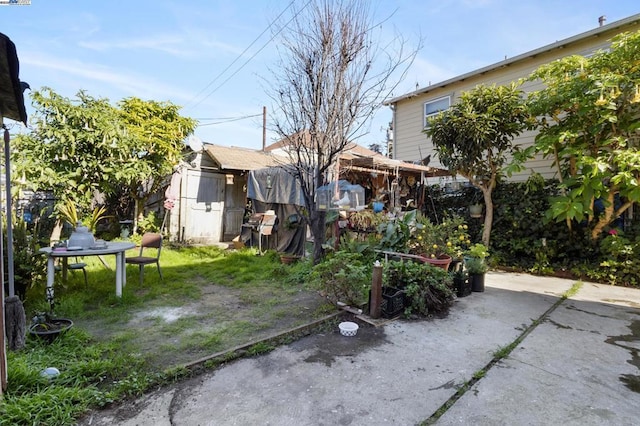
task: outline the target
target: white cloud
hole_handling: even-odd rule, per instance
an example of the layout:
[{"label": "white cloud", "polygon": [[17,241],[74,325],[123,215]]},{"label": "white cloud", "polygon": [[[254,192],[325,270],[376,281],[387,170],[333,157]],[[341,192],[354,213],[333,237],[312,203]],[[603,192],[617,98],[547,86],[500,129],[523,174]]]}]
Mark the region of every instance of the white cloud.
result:
[{"label": "white cloud", "polygon": [[239,54],[242,50],[234,45],[217,41],[214,34],[204,31],[199,31],[189,30],[183,33],[159,34],[109,40],[102,38],[99,40],[86,40],[78,42],[78,46],[88,49],[103,52],[118,50],[149,50],[162,52],[177,57],[189,58],[208,57],[221,53]]},{"label": "white cloud", "polygon": [[[56,91],[56,73],[74,76],[78,79],[74,81],[79,91],[86,84],[93,86],[97,84],[101,86],[106,84],[112,88],[111,92],[116,92],[115,98],[121,98],[129,96],[136,96],[142,98],[167,99],[187,99],[188,95],[184,90],[156,81],[151,77],[147,75],[142,76],[117,70],[106,66],[44,54],[39,52],[28,52],[21,52],[20,59],[21,64],[27,65],[30,70],[30,75],[39,75],[37,69],[42,70],[42,75],[49,81],[41,85],[51,86]],[[101,92],[99,96],[111,97]]]}]

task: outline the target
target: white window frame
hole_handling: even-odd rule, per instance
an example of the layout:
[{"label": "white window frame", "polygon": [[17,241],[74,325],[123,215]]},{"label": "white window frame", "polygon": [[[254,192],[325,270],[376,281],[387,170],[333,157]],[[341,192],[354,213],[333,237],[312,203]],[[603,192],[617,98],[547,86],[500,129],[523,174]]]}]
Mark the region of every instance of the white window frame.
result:
[{"label": "white window frame", "polygon": [[[447,95],[427,101],[423,104],[423,127],[428,129],[429,125],[428,122],[428,118],[433,116],[437,114],[442,111],[449,109],[451,106],[451,101],[452,95]],[[427,114],[427,105],[433,104],[441,101],[446,99],[448,100],[448,104],[446,108],[439,109],[431,113]]]}]

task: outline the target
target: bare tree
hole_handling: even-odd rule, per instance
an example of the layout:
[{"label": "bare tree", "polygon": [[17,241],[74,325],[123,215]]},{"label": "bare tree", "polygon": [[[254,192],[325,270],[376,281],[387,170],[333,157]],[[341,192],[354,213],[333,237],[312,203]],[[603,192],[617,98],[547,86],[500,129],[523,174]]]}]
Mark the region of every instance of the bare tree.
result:
[{"label": "bare tree", "polygon": [[[281,36],[279,51],[280,59],[274,73],[271,95],[277,106],[272,122],[277,133],[285,143],[294,166],[290,169],[301,186],[306,208],[302,214],[308,222],[314,239],[313,263],[319,263],[324,253],[326,211],[318,210],[315,202],[317,189],[331,179],[339,179],[334,172],[341,151],[360,136],[368,121],[405,75],[417,52],[404,53],[404,40],[397,36],[385,46],[374,40],[374,32],[381,27],[372,23],[373,17],[368,0],[312,0],[295,9],[292,19],[285,28],[277,28]],[[392,76],[399,76],[393,83]]]}]

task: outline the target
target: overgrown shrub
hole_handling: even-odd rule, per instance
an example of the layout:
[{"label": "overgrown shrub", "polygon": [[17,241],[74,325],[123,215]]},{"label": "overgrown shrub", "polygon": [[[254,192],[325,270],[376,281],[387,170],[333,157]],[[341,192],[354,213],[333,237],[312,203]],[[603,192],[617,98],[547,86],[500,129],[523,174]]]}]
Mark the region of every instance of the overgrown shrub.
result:
[{"label": "overgrown shrub", "polygon": [[[30,226],[21,218],[14,217],[13,236],[14,289],[17,296],[24,301],[26,297],[27,290],[32,288],[35,284],[46,281],[46,270],[47,258],[38,251],[43,246],[38,237],[39,233],[39,220],[34,221]],[[4,249],[3,256],[4,254],[5,291],[8,295],[8,251]],[[3,223],[3,241],[4,247],[7,247],[6,235],[7,237],[6,223]]]},{"label": "overgrown shrub", "polygon": [[632,286],[636,287],[640,285],[640,262],[637,261],[640,256],[640,237],[636,236],[634,240],[630,240],[619,231],[611,230],[609,234],[600,241],[599,247],[602,260],[599,264],[599,268],[587,271],[586,274],[591,278],[600,281],[605,281],[613,285]]},{"label": "overgrown shrub", "polygon": [[[590,240],[588,223],[573,223],[570,230],[565,222],[557,222],[549,219],[546,214],[550,207],[550,198],[560,192],[557,180],[543,180],[540,175],[533,175],[527,182],[499,182],[493,193],[494,209],[494,220],[489,249],[491,253],[490,264],[496,267],[506,267],[538,274],[569,273],[577,277],[584,277],[609,284],[640,286],[640,271],[628,254],[637,249],[631,248],[640,237],[640,219],[637,214],[633,223],[626,222],[624,234],[618,235],[629,241],[619,240],[614,246],[609,242],[602,243]],[[449,214],[461,214],[468,222],[468,231],[472,242],[480,241],[482,220],[469,217],[468,206],[480,200],[479,191],[474,188],[465,186],[452,193],[437,185],[426,188],[426,198],[423,213],[439,223]]]},{"label": "overgrown shrub", "polygon": [[354,306],[358,306],[365,303],[368,290],[370,287],[372,271],[372,265],[367,262],[364,254],[339,250],[333,253],[329,253],[322,262],[316,265],[310,275],[311,282],[314,286],[325,294],[328,299],[334,303],[342,302]]},{"label": "overgrown shrub", "polygon": [[138,229],[138,233],[141,235],[147,232],[158,232],[161,224],[159,219],[154,211],[150,211],[148,214],[138,221],[137,225]]},{"label": "overgrown shrub", "polygon": [[405,290],[407,306],[404,311],[407,316],[414,315],[424,317],[438,316],[446,315],[453,302],[455,294],[451,275],[444,269],[420,262],[389,261],[385,264],[383,276],[384,284]]},{"label": "overgrown shrub", "polygon": [[416,224],[417,210],[413,210],[407,212],[400,218],[383,222],[378,225],[377,231],[380,235],[380,239],[378,242],[376,249],[380,250],[402,252],[407,252],[410,239],[416,228]]}]

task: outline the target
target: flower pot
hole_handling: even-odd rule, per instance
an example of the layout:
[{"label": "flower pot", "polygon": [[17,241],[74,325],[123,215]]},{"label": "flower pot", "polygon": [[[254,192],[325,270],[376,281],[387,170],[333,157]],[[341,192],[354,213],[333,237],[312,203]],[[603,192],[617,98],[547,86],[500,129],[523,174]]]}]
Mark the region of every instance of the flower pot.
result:
[{"label": "flower pot", "polygon": [[470,278],[454,278],[453,280],[454,286],[456,290],[456,296],[460,298],[465,297],[470,295],[472,291],[472,283]]},{"label": "flower pot", "polygon": [[384,207],[384,203],[383,202],[375,201],[377,202],[373,202],[372,207],[373,205],[373,211],[376,213],[382,212],[382,211]]},{"label": "flower pot", "polygon": [[470,274],[471,288],[472,292],[484,292],[485,288],[484,280],[485,278],[485,274]]},{"label": "flower pot", "polygon": [[447,255],[441,255],[436,258],[432,258],[427,256],[428,255],[423,255],[424,263],[428,263],[434,266],[442,268],[446,270],[448,270],[450,265],[452,261],[451,257]]},{"label": "flower pot", "polygon": [[292,255],[283,254],[279,256],[282,264],[291,264],[297,261],[298,260],[298,256]]},{"label": "flower pot", "polygon": [[68,248],[77,247],[84,249],[87,249],[95,245],[95,240],[93,234],[89,231],[88,227],[82,226],[79,221],[75,229],[72,233],[68,240],[67,244]]},{"label": "flower pot", "polygon": [[482,204],[474,204],[469,207],[469,212],[471,217],[474,218],[478,218],[482,217],[482,213],[483,207],[482,209]]},{"label": "flower pot", "polygon": [[73,321],[65,318],[52,318],[43,323],[32,324],[29,329],[29,333],[49,343],[53,342],[57,337],[65,332],[73,326]]}]

